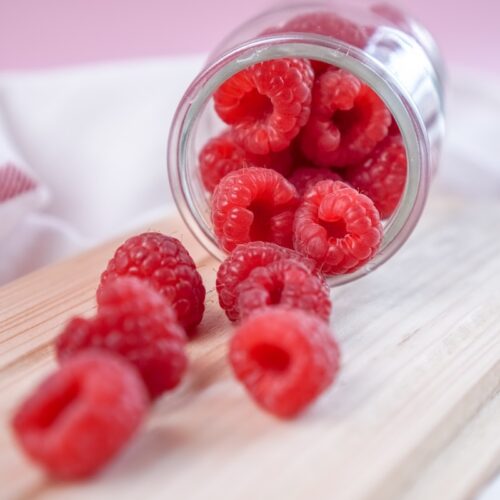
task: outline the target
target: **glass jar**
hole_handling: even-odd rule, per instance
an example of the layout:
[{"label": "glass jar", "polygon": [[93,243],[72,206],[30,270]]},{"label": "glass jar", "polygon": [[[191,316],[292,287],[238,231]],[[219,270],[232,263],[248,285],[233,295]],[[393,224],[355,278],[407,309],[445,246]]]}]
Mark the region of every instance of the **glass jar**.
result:
[{"label": "glass jar", "polygon": [[[384,223],[382,244],[372,260],[352,273],[329,277],[330,284],[335,285],[351,281],[368,273],[389,259],[409,237],[420,217],[426,200],[431,176],[437,165],[444,131],[443,67],[437,48],[430,34],[420,25],[393,7],[379,4],[353,6],[352,0],[346,0],[324,4],[289,6],[267,12],[249,21],[238,28],[224,40],[209,58],[208,63],[187,90],[178,107],[170,133],[168,152],[168,168],[171,188],[181,216],[199,241],[215,257],[221,260],[227,255],[220,247],[212,229],[210,217],[210,195],[204,190],[198,167],[198,153],[205,142],[221,130],[223,125],[216,115],[211,104],[211,95],[230,76],[258,62],[280,58],[305,58],[324,62],[349,71],[372,88],[386,104],[398,126],[406,149],[407,161],[407,177],[405,189],[396,212]],[[367,36],[359,43],[348,38],[341,30],[335,35],[325,33],[321,26],[324,16],[332,16],[362,26]],[[300,16],[318,16],[310,18],[306,32],[291,31],[287,26]]]}]

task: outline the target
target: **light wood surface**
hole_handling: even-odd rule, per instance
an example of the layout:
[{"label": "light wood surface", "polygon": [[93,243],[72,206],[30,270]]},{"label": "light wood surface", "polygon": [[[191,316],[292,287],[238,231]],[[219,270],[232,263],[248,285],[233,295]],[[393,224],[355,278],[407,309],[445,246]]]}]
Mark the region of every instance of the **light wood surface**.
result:
[{"label": "light wood surface", "polygon": [[68,318],[75,314],[93,314],[93,297],[98,277],[117,242],[111,242],[68,261],[40,270],[0,289],[0,498],[5,499],[218,499],[252,499],[421,500],[469,499],[500,467],[500,207],[494,202],[475,203],[434,195],[416,232],[396,257],[368,277],[332,291],[334,303],[332,326],[341,345],[343,366],[338,382],[303,417],[291,422],[282,422],[258,410],[231,376],[225,357],[231,326],[218,308],[214,285],[216,265],[177,219],[151,226],[182,238],[199,264],[208,290],[207,309],[199,337],[188,346],[192,369],[181,388],[161,399],[154,407],[144,428],[124,454],[98,477],[85,483],[58,483],[48,479],[24,457],[14,444],[7,423],[14,407],[45,374],[54,369],[52,341]]}]

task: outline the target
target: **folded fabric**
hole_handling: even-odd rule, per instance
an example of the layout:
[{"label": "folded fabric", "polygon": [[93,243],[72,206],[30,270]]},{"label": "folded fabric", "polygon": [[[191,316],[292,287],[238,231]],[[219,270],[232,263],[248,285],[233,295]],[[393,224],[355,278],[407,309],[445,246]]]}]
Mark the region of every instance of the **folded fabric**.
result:
[{"label": "folded fabric", "polygon": [[15,146],[5,122],[5,118],[0,113],[0,241],[4,240],[24,217],[31,212],[41,209],[48,202],[48,192],[32,170],[28,168]]}]

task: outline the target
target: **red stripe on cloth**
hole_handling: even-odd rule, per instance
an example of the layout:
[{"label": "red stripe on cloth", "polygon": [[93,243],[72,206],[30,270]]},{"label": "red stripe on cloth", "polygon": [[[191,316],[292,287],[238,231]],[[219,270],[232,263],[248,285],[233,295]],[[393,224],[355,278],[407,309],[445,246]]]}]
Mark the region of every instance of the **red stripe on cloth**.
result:
[{"label": "red stripe on cloth", "polygon": [[0,204],[20,195],[33,190],[37,187],[37,183],[30,177],[13,164],[8,163],[0,166]]}]

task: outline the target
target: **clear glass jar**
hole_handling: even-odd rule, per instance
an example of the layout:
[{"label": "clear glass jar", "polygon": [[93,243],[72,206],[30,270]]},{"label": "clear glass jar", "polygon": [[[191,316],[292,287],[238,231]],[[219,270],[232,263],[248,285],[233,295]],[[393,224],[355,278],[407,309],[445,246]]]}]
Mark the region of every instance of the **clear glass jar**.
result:
[{"label": "clear glass jar", "polygon": [[[189,228],[210,253],[222,261],[226,254],[219,246],[212,229],[210,217],[210,195],[204,190],[198,167],[198,154],[204,143],[222,129],[222,123],[216,116],[211,103],[211,95],[230,76],[255,63],[276,58],[304,58],[321,61],[347,70],[369,85],[382,98],[399,127],[405,145],[407,157],[407,178],[405,190],[396,211],[384,224],[384,239],[376,256],[363,267],[350,274],[329,277],[331,285],[348,282],[367,274],[390,258],[408,238],[419,219],[425,204],[432,172],[437,166],[444,130],[443,66],[437,48],[430,34],[420,25],[393,7],[379,4],[365,5],[353,5],[352,0],[335,2],[285,7],[262,14],[239,27],[223,41],[210,57],[206,66],[189,87],[179,105],[171,128],[168,150],[168,168],[171,187],[180,213]],[[290,32],[282,26],[298,16],[313,14],[320,16],[331,13],[365,27],[369,34],[361,46],[354,46],[335,36],[308,32]]]}]

